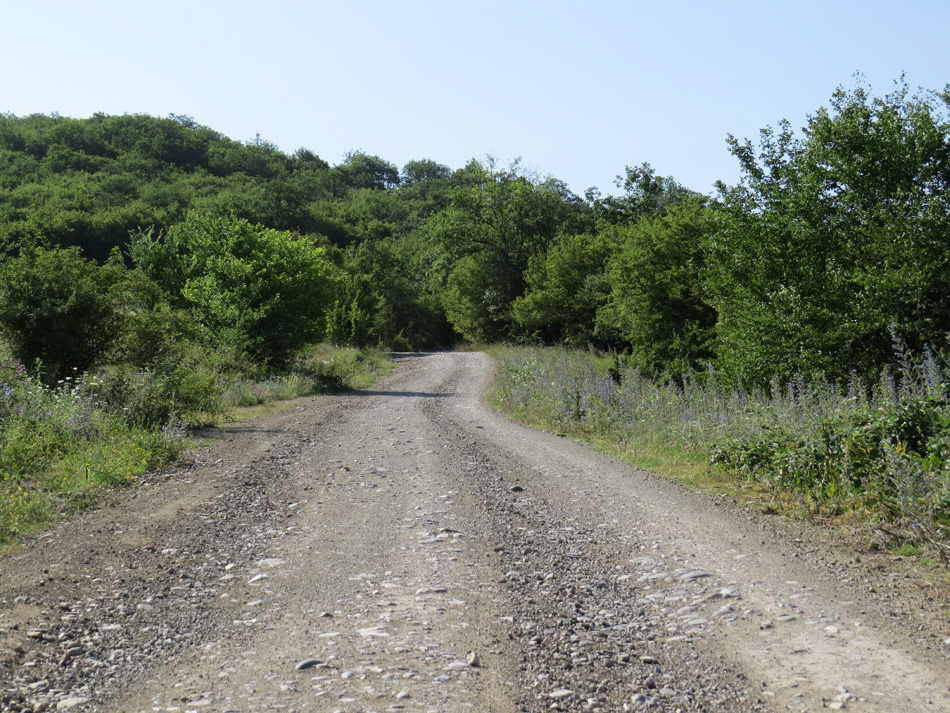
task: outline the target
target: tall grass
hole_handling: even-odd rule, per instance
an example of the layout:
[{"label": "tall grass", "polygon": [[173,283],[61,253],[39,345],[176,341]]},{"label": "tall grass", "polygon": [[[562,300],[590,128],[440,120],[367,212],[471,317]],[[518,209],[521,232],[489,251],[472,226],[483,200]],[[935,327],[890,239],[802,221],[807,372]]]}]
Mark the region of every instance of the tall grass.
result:
[{"label": "tall grass", "polygon": [[315,394],[326,394],[362,388],[371,384],[378,378],[390,372],[393,364],[383,349],[343,347],[324,344],[307,349],[287,371],[262,375],[257,378],[238,375],[225,380],[220,402],[225,412],[233,408],[255,406],[269,401],[288,399]]},{"label": "tall grass", "polygon": [[141,420],[136,410],[120,408],[100,399],[101,382],[83,376],[65,379],[55,386],[48,386],[28,376],[22,365],[11,361],[0,362],[0,544],[4,544],[46,521],[56,513],[67,513],[86,506],[94,500],[96,492],[128,483],[138,474],[177,458],[184,444],[184,427],[173,416],[160,423]]},{"label": "tall grass", "polygon": [[674,454],[679,460],[710,463],[724,473],[733,473],[768,486],[776,496],[787,492],[812,511],[850,509],[873,521],[881,531],[905,542],[931,545],[944,559],[950,559],[950,377],[944,362],[927,347],[922,355],[911,355],[895,334],[895,366],[874,384],[864,384],[855,379],[846,384],[799,378],[755,390],[725,384],[714,371],[661,382],[652,381],[624,364],[622,358],[602,359],[586,353],[552,349],[509,349],[495,351],[498,370],[492,402],[516,417],[559,431],[606,442],[626,454]]}]

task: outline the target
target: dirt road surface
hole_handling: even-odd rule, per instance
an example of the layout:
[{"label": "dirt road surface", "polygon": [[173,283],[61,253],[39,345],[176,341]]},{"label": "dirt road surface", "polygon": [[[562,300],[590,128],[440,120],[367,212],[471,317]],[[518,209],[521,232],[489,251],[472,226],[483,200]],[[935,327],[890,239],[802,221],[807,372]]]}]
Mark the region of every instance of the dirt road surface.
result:
[{"label": "dirt road surface", "polygon": [[487,409],[480,400],[493,364],[481,353],[405,355],[397,372],[370,391],[299,400],[288,410],[243,425],[214,429],[186,463],[31,541],[0,561],[0,711],[264,711],[418,712],[617,711],[817,711],[828,708],[867,712],[950,711],[947,615],[941,593],[891,555],[847,551],[818,531],[743,513],[721,498],[698,495],[576,443],[519,426]]}]

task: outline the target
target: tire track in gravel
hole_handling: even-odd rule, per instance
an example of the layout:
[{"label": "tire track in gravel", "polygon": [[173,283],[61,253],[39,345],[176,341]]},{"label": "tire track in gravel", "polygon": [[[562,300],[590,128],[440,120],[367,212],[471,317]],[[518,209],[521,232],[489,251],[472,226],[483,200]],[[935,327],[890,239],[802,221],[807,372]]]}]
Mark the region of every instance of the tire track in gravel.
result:
[{"label": "tire track in gravel", "polygon": [[486,409],[479,399],[493,368],[481,354],[405,355],[396,373],[369,392],[299,400],[291,410],[239,427],[214,430],[192,466],[150,478],[150,485],[116,497],[112,506],[65,523],[0,564],[0,711],[341,711],[748,711],[846,709],[865,711],[948,710],[946,661],[933,607],[895,609],[906,597],[868,595],[888,583],[863,566],[828,566],[829,548],[793,527],[764,523],[567,440],[522,427]]}]

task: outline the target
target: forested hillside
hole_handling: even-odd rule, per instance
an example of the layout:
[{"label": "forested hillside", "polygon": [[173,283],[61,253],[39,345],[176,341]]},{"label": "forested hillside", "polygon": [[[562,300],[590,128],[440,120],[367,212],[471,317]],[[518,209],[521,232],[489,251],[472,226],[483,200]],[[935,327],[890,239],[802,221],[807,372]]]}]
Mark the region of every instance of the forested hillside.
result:
[{"label": "forested hillside", "polygon": [[[890,359],[894,329],[913,349],[942,344],[950,326],[950,130],[947,93],[915,93],[900,83],[890,95],[876,97],[862,89],[841,90],[796,133],[786,122],[763,130],[758,146],[729,137],[729,146],[744,171],[739,186],[720,185],[717,197],[700,196],[645,164],[626,168],[612,196],[591,189],[581,198],[559,181],[485,158],[456,169],[423,158],[400,167],[356,150],[334,167],[307,148],[288,155],[262,139],[240,144],[186,117],[106,116],[78,119],[55,116],[0,117],[0,234],[5,256],[0,294],[0,329],[15,356],[28,363],[39,357],[58,372],[114,360],[117,343],[136,342],[120,356],[147,365],[157,346],[142,345],[142,329],[180,329],[198,341],[272,363],[288,360],[299,346],[326,338],[341,344],[431,347],[461,339],[588,346],[624,352],[645,373],[675,375],[712,364],[729,377],[755,383],[800,372],[873,378]],[[82,294],[84,282],[94,288],[70,309],[99,325],[95,339],[75,332],[67,338],[75,364],[39,343],[51,325],[39,317],[66,293]],[[16,291],[19,279],[44,288]]]}]

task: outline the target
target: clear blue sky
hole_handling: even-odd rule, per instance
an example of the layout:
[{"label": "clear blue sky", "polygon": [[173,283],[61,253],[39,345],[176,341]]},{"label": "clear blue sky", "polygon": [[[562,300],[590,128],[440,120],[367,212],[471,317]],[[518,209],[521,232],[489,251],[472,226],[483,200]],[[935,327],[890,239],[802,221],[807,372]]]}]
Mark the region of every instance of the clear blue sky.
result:
[{"label": "clear blue sky", "polygon": [[841,86],[854,87],[853,73],[861,71],[875,94],[887,93],[903,71],[910,86],[941,90],[950,80],[950,3],[945,0],[756,2],[567,0],[375,0],[167,1],[149,4],[113,0],[0,0],[0,110],[21,116],[37,112],[84,118],[94,113],[185,114],[233,139],[247,141],[259,134],[288,153],[304,146],[336,165],[348,150],[360,149],[400,165],[412,159],[431,158],[455,168],[490,153],[504,162],[519,156],[530,169],[565,180],[576,193],[597,185],[606,194],[625,165],[646,163],[697,191],[710,192],[716,179],[736,183],[739,170],[724,141],[728,134],[756,139],[760,128],[786,118],[797,128]]}]

